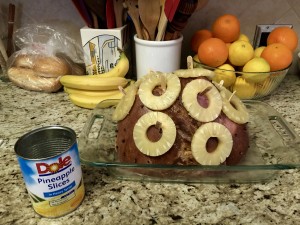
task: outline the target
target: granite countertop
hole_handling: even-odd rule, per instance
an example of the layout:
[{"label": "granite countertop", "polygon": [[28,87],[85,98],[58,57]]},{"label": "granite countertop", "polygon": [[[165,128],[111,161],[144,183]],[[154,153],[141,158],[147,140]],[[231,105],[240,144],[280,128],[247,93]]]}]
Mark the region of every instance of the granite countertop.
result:
[{"label": "granite countertop", "polygon": [[[62,217],[53,219],[44,218],[35,213],[29,199],[14,151],[14,144],[20,136],[35,128],[50,125],[62,125],[70,127],[79,135],[91,111],[77,107],[70,102],[66,94],[62,92],[51,94],[27,91],[19,88],[8,82],[0,81],[0,137],[3,141],[0,145],[0,224],[41,224],[45,225],[90,224],[136,224],[140,225],[157,224],[300,224],[300,170],[289,170],[280,172],[276,178],[267,183],[245,184],[198,184],[148,183],[125,181],[121,181],[109,176],[106,170],[82,165],[86,194],[85,199],[75,211]],[[300,136],[300,79],[293,75],[288,75],[279,88],[270,96],[262,99],[279,111]]]}]

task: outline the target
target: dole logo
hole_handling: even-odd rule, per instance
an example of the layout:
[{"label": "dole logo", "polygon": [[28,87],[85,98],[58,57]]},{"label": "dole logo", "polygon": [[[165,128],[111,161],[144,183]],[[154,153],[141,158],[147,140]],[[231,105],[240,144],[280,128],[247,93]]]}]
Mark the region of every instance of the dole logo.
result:
[{"label": "dole logo", "polygon": [[48,172],[53,173],[55,173],[61,169],[71,164],[71,158],[70,156],[66,156],[65,158],[60,157],[58,160],[58,162],[50,163],[52,164],[42,163],[36,163],[36,167],[38,172],[38,174],[44,174]]}]

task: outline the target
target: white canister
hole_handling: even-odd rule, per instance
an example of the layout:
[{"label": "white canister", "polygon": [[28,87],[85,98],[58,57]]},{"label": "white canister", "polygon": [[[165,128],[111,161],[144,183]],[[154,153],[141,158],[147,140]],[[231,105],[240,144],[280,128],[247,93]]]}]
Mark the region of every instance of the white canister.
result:
[{"label": "white canister", "polygon": [[172,72],[180,68],[181,54],[181,50],[183,38],[182,34],[178,39],[165,41],[152,41],[140,39],[136,35],[134,36],[135,46],[136,67],[137,79],[143,76],[149,72],[149,70],[159,71],[164,72]]}]

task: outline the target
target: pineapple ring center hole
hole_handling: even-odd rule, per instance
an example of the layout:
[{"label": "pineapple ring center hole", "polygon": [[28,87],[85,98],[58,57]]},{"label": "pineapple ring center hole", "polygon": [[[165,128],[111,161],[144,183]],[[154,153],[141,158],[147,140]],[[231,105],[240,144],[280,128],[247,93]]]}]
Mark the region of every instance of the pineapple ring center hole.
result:
[{"label": "pineapple ring center hole", "polygon": [[206,149],[208,153],[210,153],[214,152],[219,144],[219,139],[216,137],[211,137],[207,140],[206,145]]},{"label": "pineapple ring center hole", "polygon": [[160,85],[158,85],[154,87],[152,91],[152,94],[155,96],[159,96],[163,95],[164,91],[165,92],[164,88]]},{"label": "pineapple ring center hole", "polygon": [[204,108],[208,108],[209,104],[209,100],[205,93],[198,93],[197,96],[197,100],[200,106]]},{"label": "pineapple ring center hole", "polygon": [[163,132],[163,131],[160,124],[159,125],[159,121],[156,125],[152,125],[147,129],[146,134],[149,140],[153,142],[156,142],[160,140],[162,136]]}]

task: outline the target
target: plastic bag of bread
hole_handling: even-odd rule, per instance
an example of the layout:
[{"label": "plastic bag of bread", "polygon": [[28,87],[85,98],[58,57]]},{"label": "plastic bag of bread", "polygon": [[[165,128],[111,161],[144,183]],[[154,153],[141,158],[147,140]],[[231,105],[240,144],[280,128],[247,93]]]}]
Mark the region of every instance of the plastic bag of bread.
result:
[{"label": "plastic bag of bread", "polygon": [[27,90],[49,92],[56,92],[61,89],[62,86],[59,80],[61,76],[69,74],[81,75],[84,74],[84,69],[83,54],[81,46],[77,45],[75,41],[64,34],[46,25],[30,25],[16,30],[14,36],[15,40],[15,44],[18,50],[8,59],[8,70],[7,74],[10,81],[16,85]]}]

